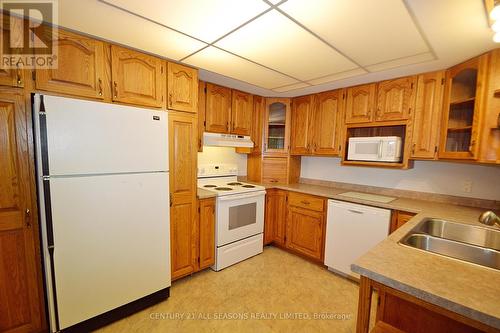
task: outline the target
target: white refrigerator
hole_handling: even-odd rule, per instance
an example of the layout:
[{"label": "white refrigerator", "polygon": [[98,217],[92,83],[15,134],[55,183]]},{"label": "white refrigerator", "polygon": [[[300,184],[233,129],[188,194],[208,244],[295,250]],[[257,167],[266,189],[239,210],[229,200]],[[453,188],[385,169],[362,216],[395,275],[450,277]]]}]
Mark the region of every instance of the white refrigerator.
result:
[{"label": "white refrigerator", "polygon": [[42,246],[51,331],[64,329],[135,301],[164,291],[167,298],[171,281],[170,260],[169,185],[168,160],[168,112],[37,94],[33,96],[33,121],[35,129],[36,159]]}]

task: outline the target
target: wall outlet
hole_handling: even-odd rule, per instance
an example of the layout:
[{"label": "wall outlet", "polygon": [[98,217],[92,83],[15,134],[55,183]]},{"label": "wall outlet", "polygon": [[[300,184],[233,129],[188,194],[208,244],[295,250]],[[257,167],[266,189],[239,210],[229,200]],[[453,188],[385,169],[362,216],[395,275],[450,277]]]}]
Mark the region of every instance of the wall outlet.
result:
[{"label": "wall outlet", "polygon": [[466,193],[471,193],[472,191],[472,181],[468,180],[467,180],[462,183],[462,191]]}]

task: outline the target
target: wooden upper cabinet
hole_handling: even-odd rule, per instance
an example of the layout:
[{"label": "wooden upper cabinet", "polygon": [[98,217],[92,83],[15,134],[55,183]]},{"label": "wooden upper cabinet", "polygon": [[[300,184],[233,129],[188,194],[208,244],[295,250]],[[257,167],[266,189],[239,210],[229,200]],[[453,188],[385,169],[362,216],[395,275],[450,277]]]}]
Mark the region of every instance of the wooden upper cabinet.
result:
[{"label": "wooden upper cabinet", "polygon": [[253,110],[253,95],[243,92],[235,90],[232,90],[232,105],[231,112],[230,131],[232,134],[245,135],[250,135],[252,130]]},{"label": "wooden upper cabinet", "polygon": [[206,103],[206,83],[203,81],[198,81],[198,101],[197,105],[198,125],[198,152],[203,152],[203,133],[205,130]]},{"label": "wooden upper cabinet", "polygon": [[188,112],[197,113],[198,93],[198,73],[197,69],[192,68],[178,64],[169,62],[167,66],[168,67],[167,78],[167,87],[168,99],[167,108],[169,109]]},{"label": "wooden upper cabinet", "polygon": [[276,243],[282,246],[285,246],[286,225],[287,203],[287,192],[279,189],[268,189],[266,195],[265,219],[264,238],[264,244]]},{"label": "wooden upper cabinet", "polygon": [[197,143],[194,139],[197,135],[197,120],[195,115],[183,112],[170,111],[169,116],[169,153],[170,175],[170,226],[171,248],[171,263],[172,279],[176,279],[194,272],[197,268],[197,241],[195,233],[198,221],[196,194],[197,188],[196,181],[197,159]]},{"label": "wooden upper cabinet", "polygon": [[375,105],[376,93],[376,83],[347,88],[345,119],[345,124],[364,123],[372,122]]},{"label": "wooden upper cabinet", "polygon": [[[110,96],[109,83],[109,75],[107,78],[105,73],[109,73],[109,64],[105,60],[105,50],[106,44],[100,41],[75,34],[59,29],[57,37],[53,42],[54,47],[58,48],[58,59],[57,68],[53,69],[36,69],[36,89],[90,98],[103,99]],[[50,28],[46,28],[46,33],[50,33]]]},{"label": "wooden upper cabinet", "polygon": [[417,80],[416,97],[412,137],[412,146],[411,157],[417,159],[432,159],[437,157],[439,133],[441,118],[442,103],[444,83],[444,71],[439,71],[419,75]]},{"label": "wooden upper cabinet", "polygon": [[343,128],[343,116],[344,108],[343,89],[316,94],[316,105],[313,118],[314,126],[312,126],[313,146],[313,151],[314,155],[329,155],[334,156],[339,154],[339,151],[341,139],[341,132]]},{"label": "wooden upper cabinet", "polygon": [[378,121],[387,121],[404,120],[408,119],[412,110],[414,103],[414,88],[416,80],[416,76],[410,76],[391,80],[383,81],[378,83],[377,92],[377,104],[375,120]]},{"label": "wooden upper cabinet", "polygon": [[164,96],[166,88],[165,60],[118,46],[112,44],[111,49],[111,60],[112,78],[113,100],[119,102],[154,107],[165,107]]},{"label": "wooden upper cabinet", "polygon": [[205,130],[208,132],[225,133],[229,133],[229,124],[231,112],[231,89],[229,88],[209,83],[206,83],[206,99],[205,122]]},{"label": "wooden upper cabinet", "polygon": [[[2,37],[2,41],[9,41],[12,37],[14,40],[23,38],[22,33],[23,32],[22,25],[22,20],[12,16],[10,16],[9,21],[6,20],[6,16],[2,15],[1,29]],[[15,87],[24,87],[24,72],[20,66],[19,66],[15,68],[4,68],[0,67],[0,85],[10,86]],[[0,47],[0,56],[3,55],[3,47]],[[7,25],[7,22],[12,23]]]},{"label": "wooden upper cabinet", "polygon": [[253,153],[261,153],[263,144],[263,124],[265,109],[265,98],[261,96],[254,96],[253,111],[252,117],[253,121],[252,128],[252,141],[254,142],[254,146]]},{"label": "wooden upper cabinet", "polygon": [[264,117],[264,152],[268,155],[277,155],[281,156],[287,154],[289,150],[290,126],[290,99],[286,98],[266,98],[266,105]]},{"label": "wooden upper cabinet", "polygon": [[312,134],[313,135],[311,127],[313,123],[314,95],[308,95],[306,96],[297,97],[292,99],[291,121],[290,144],[290,153],[296,155],[304,155],[311,153]]},{"label": "wooden upper cabinet", "polygon": [[445,87],[439,151],[439,158],[456,159],[476,159],[478,154],[478,147],[479,129],[482,113],[484,113],[484,95],[488,63],[488,54],[471,60],[453,67],[446,71]]},{"label": "wooden upper cabinet", "polygon": [[42,331],[43,310],[42,280],[37,243],[38,235],[33,214],[37,207],[31,207],[31,195],[30,184],[33,180],[30,176],[30,160],[28,152],[28,119],[25,107],[24,94],[11,88],[0,88],[0,95],[0,230],[0,283],[2,291],[0,295],[0,332],[35,332]]}]

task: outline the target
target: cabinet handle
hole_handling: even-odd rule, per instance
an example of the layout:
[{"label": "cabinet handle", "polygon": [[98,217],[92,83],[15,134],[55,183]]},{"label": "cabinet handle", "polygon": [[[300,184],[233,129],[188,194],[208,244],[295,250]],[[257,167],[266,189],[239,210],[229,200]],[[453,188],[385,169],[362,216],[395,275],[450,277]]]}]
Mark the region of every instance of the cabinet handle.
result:
[{"label": "cabinet handle", "polygon": [[171,208],[173,205],[173,200],[172,193],[170,193],[169,196],[169,204]]},{"label": "cabinet handle", "polygon": [[277,183],[277,180],[273,179],[271,179],[270,182],[273,183]]},{"label": "cabinet handle", "polygon": [[102,96],[103,94],[102,85],[102,81],[99,77],[98,82],[98,87],[99,91],[98,92],[99,96]]},{"label": "cabinet handle", "polygon": [[173,103],[172,102],[172,93],[169,93],[169,106],[171,107]]},{"label": "cabinet handle", "polygon": [[497,117],[497,128],[500,128],[500,112]]},{"label": "cabinet handle", "polygon": [[412,154],[414,154],[415,153],[416,143],[413,143],[412,150]]},{"label": "cabinet handle", "polygon": [[17,70],[17,84],[19,87],[22,83],[21,74],[19,66],[19,64],[16,64]]},{"label": "cabinet handle", "polygon": [[117,97],[118,93],[117,83],[115,80],[114,82],[114,97],[117,98],[118,96]]},{"label": "cabinet handle", "polygon": [[27,228],[30,228],[31,226],[31,214],[30,209],[27,208],[25,211],[25,223]]},{"label": "cabinet handle", "polygon": [[311,203],[308,201],[302,200],[301,203],[305,205],[309,205]]}]

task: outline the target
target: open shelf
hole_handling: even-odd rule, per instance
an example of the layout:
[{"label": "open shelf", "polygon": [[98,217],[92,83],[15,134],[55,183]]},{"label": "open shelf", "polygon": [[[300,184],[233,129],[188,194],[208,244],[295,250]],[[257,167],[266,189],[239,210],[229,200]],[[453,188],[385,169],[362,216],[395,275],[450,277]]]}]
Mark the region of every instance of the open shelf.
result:
[{"label": "open shelf", "polygon": [[461,127],[453,127],[446,129],[450,132],[467,131],[468,131],[472,130],[472,126],[465,126]]},{"label": "open shelf", "polygon": [[475,100],[475,97],[467,97],[469,98],[465,98],[453,101],[450,102],[450,106],[455,106],[467,104],[474,104]]}]

